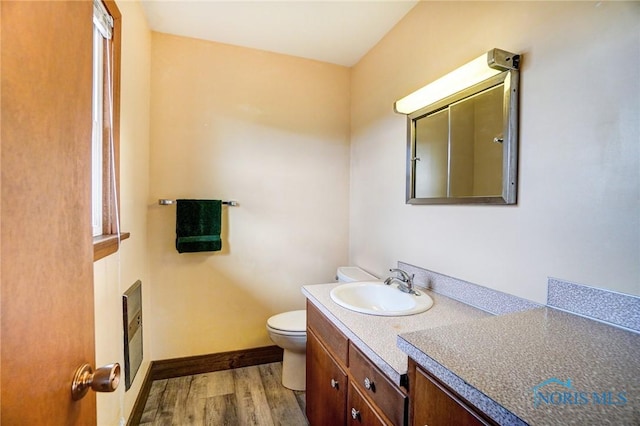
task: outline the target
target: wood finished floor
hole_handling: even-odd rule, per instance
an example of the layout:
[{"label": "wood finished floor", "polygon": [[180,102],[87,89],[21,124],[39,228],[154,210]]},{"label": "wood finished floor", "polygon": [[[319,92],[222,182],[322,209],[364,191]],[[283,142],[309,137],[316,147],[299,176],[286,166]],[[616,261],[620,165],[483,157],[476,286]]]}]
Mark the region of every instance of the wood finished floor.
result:
[{"label": "wood finished floor", "polygon": [[303,426],[308,424],[305,415],[305,393],[286,389],[281,384],[281,362],[176,378],[154,381],[140,422],[140,426],[190,425],[233,426],[238,425],[281,426]]}]

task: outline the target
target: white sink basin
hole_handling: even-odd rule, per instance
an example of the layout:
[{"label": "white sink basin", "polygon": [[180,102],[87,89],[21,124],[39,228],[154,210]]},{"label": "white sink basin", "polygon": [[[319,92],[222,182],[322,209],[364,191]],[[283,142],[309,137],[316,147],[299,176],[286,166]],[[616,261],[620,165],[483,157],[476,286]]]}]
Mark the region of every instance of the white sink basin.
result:
[{"label": "white sink basin", "polygon": [[331,290],[330,295],[332,300],[339,305],[350,310],[362,313],[381,316],[402,316],[411,315],[423,312],[429,309],[433,305],[433,300],[426,294],[419,291],[417,296],[402,292],[394,285],[386,285],[381,282],[356,282],[343,284],[336,287]]}]

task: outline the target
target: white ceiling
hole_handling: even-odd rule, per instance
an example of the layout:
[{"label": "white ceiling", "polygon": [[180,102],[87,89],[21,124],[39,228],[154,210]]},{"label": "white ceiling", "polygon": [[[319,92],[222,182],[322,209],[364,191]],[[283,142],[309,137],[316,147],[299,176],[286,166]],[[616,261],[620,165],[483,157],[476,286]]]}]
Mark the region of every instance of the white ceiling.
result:
[{"label": "white ceiling", "polygon": [[275,52],[347,66],[355,65],[419,0],[357,0],[353,1],[327,0],[314,1],[304,0],[287,0],[283,1],[261,0],[254,1],[236,0],[221,1],[211,0],[143,0],[142,4],[150,28],[155,31]]}]

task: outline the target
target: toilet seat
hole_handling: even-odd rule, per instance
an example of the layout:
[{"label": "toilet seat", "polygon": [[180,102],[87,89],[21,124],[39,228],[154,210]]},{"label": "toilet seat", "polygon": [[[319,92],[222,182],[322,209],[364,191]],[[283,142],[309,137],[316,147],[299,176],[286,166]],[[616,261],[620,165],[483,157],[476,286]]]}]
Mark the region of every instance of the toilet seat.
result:
[{"label": "toilet seat", "polygon": [[297,310],[274,315],[267,320],[267,326],[274,332],[279,334],[294,335],[306,335],[306,310]]}]

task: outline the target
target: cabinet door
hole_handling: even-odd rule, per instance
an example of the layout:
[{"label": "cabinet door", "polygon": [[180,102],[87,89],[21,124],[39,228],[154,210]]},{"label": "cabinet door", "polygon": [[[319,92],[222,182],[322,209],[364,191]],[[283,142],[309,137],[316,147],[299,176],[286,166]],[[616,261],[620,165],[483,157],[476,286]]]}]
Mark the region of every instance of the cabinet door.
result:
[{"label": "cabinet door", "polygon": [[338,426],[346,424],[347,376],[311,330],[307,330],[306,373],[306,413],[310,426]]},{"label": "cabinet door", "polygon": [[432,426],[469,426],[490,425],[472,411],[452,393],[433,379],[419,368],[415,367],[414,381],[410,385],[411,393],[410,398],[412,409],[413,418],[412,425],[419,426],[427,425]]},{"label": "cabinet door", "polygon": [[386,421],[379,415],[375,411],[358,389],[353,383],[349,383],[348,401],[347,406],[348,410],[347,414],[348,426],[374,426],[391,425],[392,423]]}]

